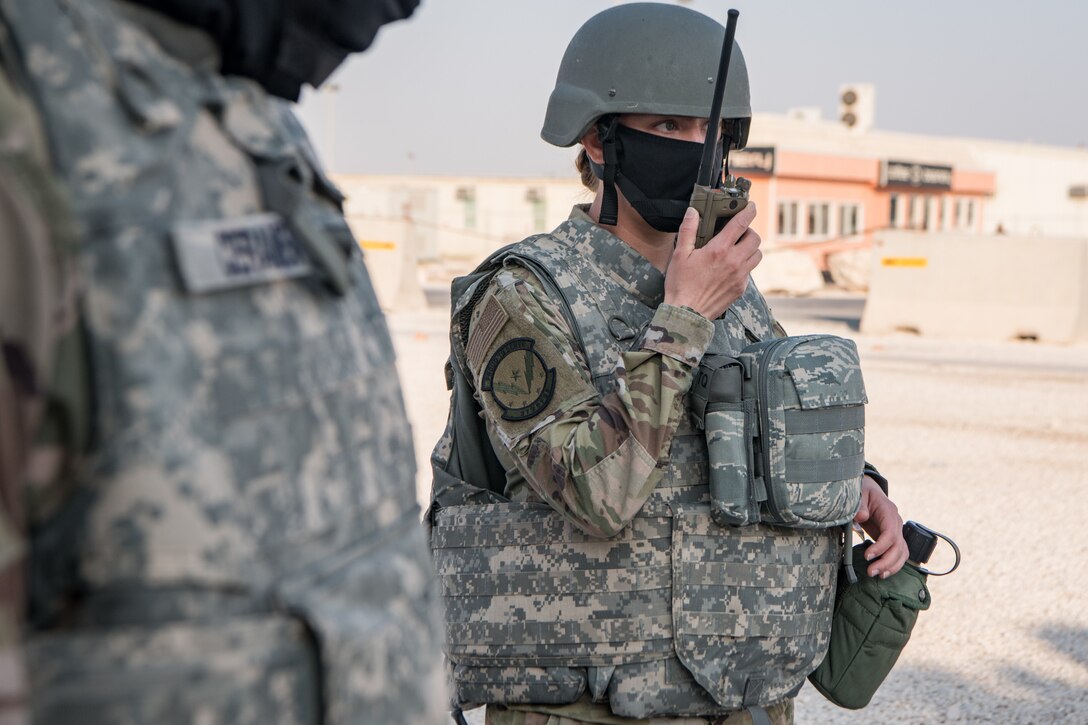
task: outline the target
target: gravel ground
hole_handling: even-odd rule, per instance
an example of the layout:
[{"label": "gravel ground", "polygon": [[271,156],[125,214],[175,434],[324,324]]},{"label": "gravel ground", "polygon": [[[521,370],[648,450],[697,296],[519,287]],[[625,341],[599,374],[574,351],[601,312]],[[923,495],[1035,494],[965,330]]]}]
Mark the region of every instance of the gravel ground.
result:
[{"label": "gravel ground", "polygon": [[[801,692],[797,710],[797,723],[1088,723],[1088,346],[1060,346],[1025,343],[965,343],[900,336],[868,337],[854,335],[862,353],[870,402],[867,411],[868,456],[890,480],[892,496],[904,515],[954,537],[965,555],[960,569],[950,577],[929,579],[934,605],[921,615],[909,646],[868,708],[855,712],[837,709],[810,687]],[[448,400],[441,369],[448,351],[445,312],[432,309],[390,316],[409,413],[415,432],[421,502],[430,490],[427,457],[445,422]],[[783,319],[792,334],[821,331],[850,335],[848,330]]]}]

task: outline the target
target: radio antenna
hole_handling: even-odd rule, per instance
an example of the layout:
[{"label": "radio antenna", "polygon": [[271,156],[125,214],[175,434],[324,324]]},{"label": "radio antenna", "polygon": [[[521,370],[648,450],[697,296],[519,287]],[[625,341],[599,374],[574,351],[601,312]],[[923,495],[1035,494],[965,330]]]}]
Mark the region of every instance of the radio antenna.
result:
[{"label": "radio antenna", "polygon": [[[715,172],[713,168],[721,116],[721,110],[723,102],[730,59],[733,46],[739,11],[731,8],[728,12],[728,17],[714,92],[709,119],[697,181],[699,185],[710,186]],[[722,169],[717,169],[719,176]]]}]

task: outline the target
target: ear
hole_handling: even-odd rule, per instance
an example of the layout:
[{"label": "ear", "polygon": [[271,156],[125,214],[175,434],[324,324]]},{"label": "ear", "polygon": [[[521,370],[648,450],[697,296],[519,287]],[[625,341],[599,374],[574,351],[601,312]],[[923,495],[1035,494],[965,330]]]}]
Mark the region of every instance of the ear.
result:
[{"label": "ear", "polygon": [[590,160],[599,165],[604,165],[603,148],[598,135],[597,125],[595,123],[584,135],[580,142],[585,149]]}]

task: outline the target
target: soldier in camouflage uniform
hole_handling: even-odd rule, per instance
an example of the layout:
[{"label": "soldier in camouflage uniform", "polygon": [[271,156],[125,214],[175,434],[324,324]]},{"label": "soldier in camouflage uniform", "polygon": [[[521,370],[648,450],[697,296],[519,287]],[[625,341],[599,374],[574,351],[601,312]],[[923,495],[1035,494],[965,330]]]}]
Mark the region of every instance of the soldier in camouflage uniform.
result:
[{"label": "soldier in camouflage uniform", "polygon": [[[298,722],[437,723],[446,720],[438,606],[414,494],[414,458],[389,336],[358,248],[341,214],[342,197],[324,174],[288,106],[268,93],[295,99],[302,83],[319,84],[349,52],[362,49],[400,4],[360,4],[343,24],[329,22],[336,3],[284,1],[273,16],[265,4],[232,1],[0,0],[0,337],[0,472],[3,476],[0,563],[8,567],[28,550],[25,663],[35,722],[230,723]],[[21,592],[6,586],[0,616],[2,694],[18,697],[20,658],[12,646],[23,608]]]},{"label": "soldier in camouflage uniform", "polygon": [[[706,352],[735,355],[750,342],[784,335],[748,275],[761,259],[751,204],[702,249],[693,248],[698,215],[686,209],[699,159],[723,29],[709,18],[676,6],[637,4],[608,9],[586,23],[567,49],[541,135],[556,146],[583,145],[578,167],[596,196],[555,230],[500,251],[455,290],[451,381],[462,373],[484,414],[485,433],[504,474],[485,491],[475,491],[462,437],[469,427],[458,423],[458,387],[447,433],[436,449],[432,546],[446,598],[448,647],[457,699],[464,706],[488,702],[487,722],[493,725],[656,722],[793,722],[793,696],[825,649],[839,544],[834,531],[788,531],[760,525],[734,531],[707,523],[706,510],[707,445],[690,421],[684,398]],[[870,575],[898,571],[907,557],[898,513],[872,476],[866,476],[857,520],[875,537]],[[744,58],[735,47],[723,113],[725,142],[743,147],[750,113]]]}]

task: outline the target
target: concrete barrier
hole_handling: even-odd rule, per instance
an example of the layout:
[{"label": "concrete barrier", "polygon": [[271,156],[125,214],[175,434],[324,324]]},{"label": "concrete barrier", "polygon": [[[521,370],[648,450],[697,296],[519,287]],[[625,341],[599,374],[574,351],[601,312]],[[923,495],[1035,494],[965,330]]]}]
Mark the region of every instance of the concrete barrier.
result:
[{"label": "concrete barrier", "polygon": [[418,253],[412,232],[412,220],[392,219],[360,219],[349,216],[348,221],[362,249],[370,277],[380,304],[387,311],[401,311],[421,309],[426,305],[423,290],[418,278]]},{"label": "concrete barrier", "polygon": [[866,334],[877,334],[903,330],[941,337],[997,339],[1019,338],[1062,343],[1088,340],[1088,240],[1031,237],[883,232],[875,242],[869,293],[860,328]]},{"label": "concrete barrier", "polygon": [[826,261],[828,271],[835,286],[850,291],[868,291],[872,264],[872,247],[856,249],[844,250],[828,254]]},{"label": "concrete barrier", "polygon": [[762,293],[784,293],[792,295],[806,295],[811,294],[823,288],[824,284],[823,276],[813,259],[808,255],[797,251],[773,249],[765,250],[763,259],[751,274]]}]

